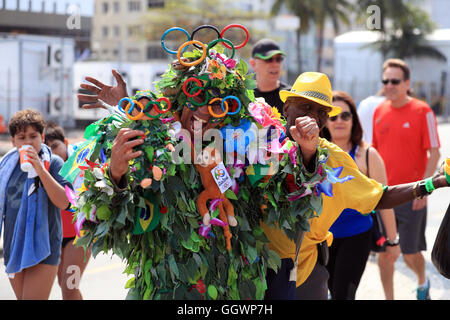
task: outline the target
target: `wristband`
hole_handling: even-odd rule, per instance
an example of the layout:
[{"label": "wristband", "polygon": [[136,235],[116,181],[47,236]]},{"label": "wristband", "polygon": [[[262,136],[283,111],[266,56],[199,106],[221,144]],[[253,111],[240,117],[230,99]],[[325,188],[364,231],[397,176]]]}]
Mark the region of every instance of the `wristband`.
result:
[{"label": "wristband", "polygon": [[425,186],[426,190],[430,195],[435,189],[435,188],[433,184],[432,177],[428,177],[430,178],[425,179]]}]

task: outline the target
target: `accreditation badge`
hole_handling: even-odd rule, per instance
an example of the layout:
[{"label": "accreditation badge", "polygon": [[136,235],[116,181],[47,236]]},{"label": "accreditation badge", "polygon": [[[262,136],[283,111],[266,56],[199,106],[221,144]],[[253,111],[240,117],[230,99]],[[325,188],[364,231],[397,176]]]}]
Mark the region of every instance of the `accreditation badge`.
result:
[{"label": "accreditation badge", "polygon": [[224,162],[221,162],[215,167],[211,170],[211,173],[215,181],[221,192],[222,193],[223,193],[232,186],[232,181],[223,163]]}]

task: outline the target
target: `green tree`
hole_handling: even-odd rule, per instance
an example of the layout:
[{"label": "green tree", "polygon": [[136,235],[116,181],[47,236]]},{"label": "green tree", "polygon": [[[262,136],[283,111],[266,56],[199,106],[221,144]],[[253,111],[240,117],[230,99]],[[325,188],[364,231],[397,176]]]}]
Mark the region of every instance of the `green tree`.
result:
[{"label": "green tree", "polygon": [[319,72],[321,71],[321,66],[323,54],[323,50],[324,36],[325,26],[328,19],[332,21],[333,28],[335,35],[339,33],[339,29],[340,23],[344,23],[346,25],[350,25],[350,21],[348,17],[348,13],[354,8],[353,5],[346,0],[321,0],[316,2],[315,0],[316,4],[313,8],[314,16],[313,14],[313,19],[318,30],[318,44],[317,51],[318,53],[316,70]]},{"label": "green tree", "polygon": [[349,25],[348,12],[354,8],[348,0],[276,0],[272,8],[272,14],[274,15],[279,13],[283,5],[293,14],[300,18],[300,27],[296,30],[297,40],[297,58],[300,74],[302,71],[300,37],[304,34],[308,33],[313,22],[317,29],[318,44],[317,47],[317,71],[321,71],[321,65],[323,53],[324,34],[326,22],[330,19],[332,23],[335,34],[339,33],[339,25],[342,21],[345,25]]},{"label": "green tree", "polygon": [[432,33],[435,27],[427,12],[411,3],[407,3],[401,0],[393,0],[389,1],[379,0],[363,0],[358,2],[358,10],[360,21],[367,16],[367,7],[371,5],[377,5],[380,9],[381,13],[380,30],[380,39],[369,46],[376,50],[380,51],[384,60],[390,57],[394,57],[403,59],[414,56],[423,57],[428,57],[444,61],[448,60],[441,52],[426,41],[426,35]]},{"label": "green tree", "polygon": [[[250,38],[248,45],[239,50],[239,55],[244,58],[250,57],[251,45],[258,39],[264,36],[263,32],[252,27],[251,20],[268,18],[263,13],[240,10],[238,5],[239,1],[235,0],[228,1],[222,0],[166,0],[163,8],[151,9],[144,16],[142,20],[144,27],[144,37],[148,40],[159,41],[164,32],[169,28],[177,26],[182,28],[191,34],[196,27],[203,25],[212,25],[216,27],[221,31],[226,25],[233,23],[238,23],[243,25],[249,30]],[[226,32],[226,38],[230,40],[237,45],[245,40],[245,34],[241,29],[233,28]],[[211,30],[205,29],[200,31],[195,36],[195,40],[200,40],[204,43],[208,43],[217,38],[217,34]],[[186,36],[181,32],[172,32],[166,38],[166,42],[171,42],[180,45],[186,41]]]},{"label": "green tree", "polygon": [[288,9],[290,13],[298,17],[300,21],[299,27],[296,29],[297,46],[296,50],[297,56],[298,73],[302,73],[302,64],[300,40],[301,36],[309,32],[314,10],[314,0],[276,0],[273,5],[271,11],[271,15],[277,15],[280,11],[283,5]]}]

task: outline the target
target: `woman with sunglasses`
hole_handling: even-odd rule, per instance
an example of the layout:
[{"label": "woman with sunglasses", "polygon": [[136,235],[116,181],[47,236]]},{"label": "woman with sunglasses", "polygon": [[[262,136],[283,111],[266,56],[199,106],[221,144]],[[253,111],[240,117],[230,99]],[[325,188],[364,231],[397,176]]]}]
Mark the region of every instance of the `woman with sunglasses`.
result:
[{"label": "woman with sunglasses", "polygon": [[[348,207],[341,214],[330,229],[334,238],[327,267],[330,276],[328,286],[333,300],[354,300],[357,288],[365,268],[372,246],[372,237],[373,220],[370,214],[366,213],[362,214]],[[383,161],[377,151],[362,140],[363,131],[357,113],[355,103],[349,94],[336,90],[333,94],[333,105],[342,107],[342,113],[328,119],[326,126],[320,135],[334,143],[349,154],[354,160],[360,171],[370,178],[374,179],[383,184],[387,183],[386,173]],[[380,210],[380,213],[389,239],[395,239],[397,235],[394,213],[392,209]],[[394,262],[400,254],[399,246],[389,246],[386,251]]]}]

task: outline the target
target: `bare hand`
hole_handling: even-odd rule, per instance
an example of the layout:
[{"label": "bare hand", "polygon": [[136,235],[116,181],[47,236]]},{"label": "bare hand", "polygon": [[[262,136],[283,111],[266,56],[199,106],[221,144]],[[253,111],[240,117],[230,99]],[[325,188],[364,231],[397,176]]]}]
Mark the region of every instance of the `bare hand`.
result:
[{"label": "bare hand", "polygon": [[445,174],[444,168],[445,162],[444,162],[433,176],[433,185],[437,188],[444,187],[448,187],[449,185],[449,184],[446,179]]},{"label": "bare hand", "polygon": [[300,147],[303,157],[305,161],[309,162],[314,155],[315,155],[317,146],[319,141],[319,128],[315,119],[307,116],[302,117],[298,117],[295,121],[295,126],[292,126],[289,128],[291,135]]},{"label": "bare hand", "polygon": [[113,143],[113,146],[111,152],[111,160],[110,169],[112,178],[118,185],[123,175],[127,172],[129,165],[129,161],[140,156],[142,153],[142,151],[134,151],[133,148],[143,143],[143,139],[129,140],[138,137],[143,136],[144,132],[137,130],[132,130],[128,128],[122,128],[119,132],[116,138]]},{"label": "bare hand", "polygon": [[395,263],[398,258],[399,257],[401,252],[400,247],[400,245],[395,245],[397,246],[386,246],[386,251],[385,251],[387,259],[393,263]]},{"label": "bare hand", "polygon": [[78,98],[80,101],[88,103],[81,106],[85,109],[106,108],[100,103],[99,99],[103,101],[112,106],[117,105],[122,98],[127,96],[127,92],[126,85],[122,77],[116,70],[112,70],[112,73],[115,78],[117,82],[117,85],[113,87],[113,86],[106,85],[94,78],[90,77],[86,77],[86,80],[94,85],[86,84],[80,84],[81,88],[88,90],[96,94],[94,95],[82,94],[78,94]]},{"label": "bare hand", "polygon": [[27,156],[34,169],[39,176],[40,176],[43,171],[45,170],[42,162],[39,157],[37,152],[33,147],[27,149]]},{"label": "bare hand", "polygon": [[421,199],[415,199],[413,200],[412,209],[413,211],[417,211],[423,209],[427,204],[427,197],[425,196]]}]

